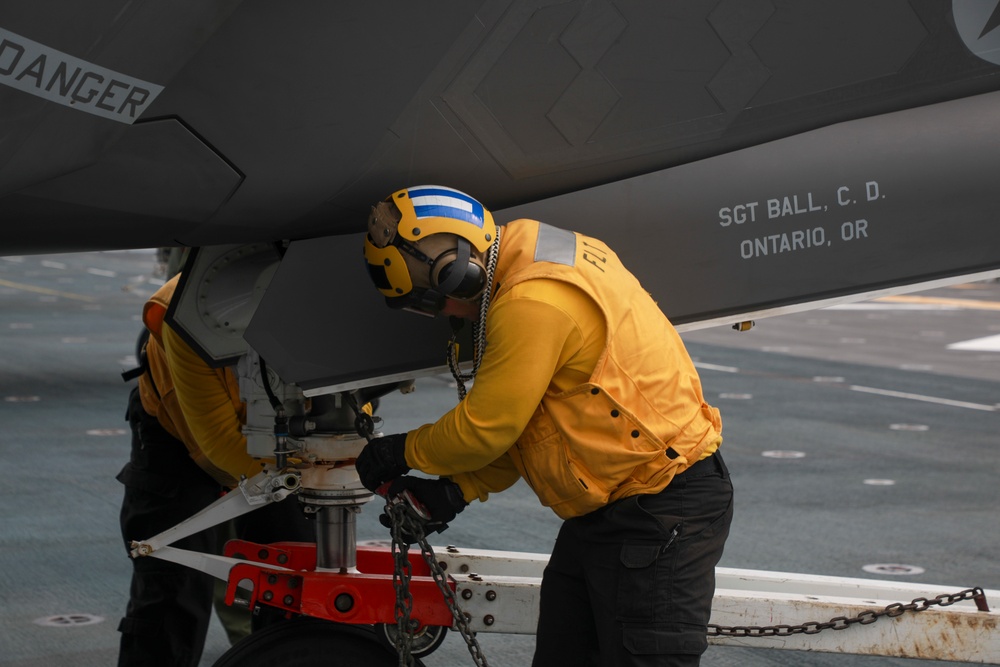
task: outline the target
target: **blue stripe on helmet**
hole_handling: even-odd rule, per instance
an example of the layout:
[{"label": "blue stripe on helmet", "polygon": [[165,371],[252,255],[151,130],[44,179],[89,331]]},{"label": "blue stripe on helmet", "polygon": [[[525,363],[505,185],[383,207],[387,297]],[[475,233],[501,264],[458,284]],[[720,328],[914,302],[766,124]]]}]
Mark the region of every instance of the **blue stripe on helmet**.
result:
[{"label": "blue stripe on helmet", "polygon": [[[476,200],[456,190],[438,187],[436,188],[415,188],[409,190],[409,196],[411,200],[423,197],[436,197],[439,201],[433,204],[423,205],[418,205],[414,201],[414,210],[417,218],[442,217],[457,219],[473,224],[480,228],[484,227],[484,206]],[[453,201],[454,205],[448,206],[449,200]]]}]

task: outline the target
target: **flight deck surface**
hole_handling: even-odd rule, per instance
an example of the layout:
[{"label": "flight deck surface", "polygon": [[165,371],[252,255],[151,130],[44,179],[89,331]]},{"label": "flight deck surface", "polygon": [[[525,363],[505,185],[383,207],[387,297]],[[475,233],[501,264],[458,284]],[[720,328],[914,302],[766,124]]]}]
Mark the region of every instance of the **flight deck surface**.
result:
[{"label": "flight deck surface", "polygon": [[[763,320],[745,334],[721,327],[683,335],[700,369],[707,401],[722,410],[725,440],[723,450],[736,486],[737,513],[722,566],[948,585],[1000,589],[996,558],[1000,497],[1000,282],[963,285]],[[133,366],[141,305],[158,285],[152,251],[0,257],[0,416],[5,487],[0,499],[0,667],[105,666],[116,662],[117,626],[127,600],[130,566],[118,533],[118,509],[123,488],[113,478],[128,457],[129,435],[124,417],[128,388],[119,373]],[[550,551],[560,521],[521,484],[465,511],[433,544],[545,553]],[[702,665],[860,667],[950,664],[887,658],[711,646]],[[419,379],[415,394],[386,396],[380,408],[385,433],[398,432],[434,419],[457,399],[450,376]],[[512,667],[530,664],[533,636],[479,635],[490,664]],[[462,640],[455,634],[424,664],[443,667],[472,664]],[[375,503],[359,516],[358,540],[385,539]],[[213,620],[202,664],[209,665],[228,648],[221,626]]]}]

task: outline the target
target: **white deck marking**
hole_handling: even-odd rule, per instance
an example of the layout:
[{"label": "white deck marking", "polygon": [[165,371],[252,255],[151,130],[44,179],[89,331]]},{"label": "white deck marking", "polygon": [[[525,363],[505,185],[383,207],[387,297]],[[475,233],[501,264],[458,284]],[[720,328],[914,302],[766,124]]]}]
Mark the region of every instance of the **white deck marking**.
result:
[{"label": "white deck marking", "polygon": [[739,371],[738,367],[725,366],[695,361],[694,363],[695,367],[700,369],[731,373],[738,373]]},{"label": "white deck marking", "polygon": [[942,398],[883,389],[874,388],[855,385],[848,387],[853,391],[891,397],[913,400],[955,407],[994,412],[998,410],[996,405],[988,405]]},{"label": "white deck marking", "polygon": [[1000,335],[994,335],[955,343],[948,345],[947,349],[953,350],[972,351],[1000,351]]}]

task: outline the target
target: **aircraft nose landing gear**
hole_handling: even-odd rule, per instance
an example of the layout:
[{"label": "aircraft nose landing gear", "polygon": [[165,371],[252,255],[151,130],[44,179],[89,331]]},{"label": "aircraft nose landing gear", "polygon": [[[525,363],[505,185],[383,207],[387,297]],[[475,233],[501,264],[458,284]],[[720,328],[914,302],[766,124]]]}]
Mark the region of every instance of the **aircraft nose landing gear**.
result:
[{"label": "aircraft nose landing gear", "polygon": [[[393,583],[394,561],[387,547],[357,547],[356,516],[374,495],[362,486],[352,463],[375,429],[373,420],[357,406],[373,396],[347,394],[306,398],[295,388],[270,375],[252,353],[241,362],[241,394],[247,397],[248,416],[246,429],[249,452],[264,457],[277,441],[276,453],[302,478],[297,493],[304,512],[315,520],[316,544],[280,543],[265,545],[235,540],[226,545],[225,556],[237,562],[228,573],[227,603],[233,604],[239,594],[249,599],[239,601],[269,614],[284,614],[287,620],[266,626],[233,647],[216,662],[217,667],[269,667],[277,663],[290,667],[376,667],[400,664],[394,641],[397,596]],[[414,624],[417,628],[413,665],[439,646],[452,619],[420,558],[411,562]],[[362,417],[368,417],[364,432],[360,427]],[[274,418],[273,435],[267,424]]]}]

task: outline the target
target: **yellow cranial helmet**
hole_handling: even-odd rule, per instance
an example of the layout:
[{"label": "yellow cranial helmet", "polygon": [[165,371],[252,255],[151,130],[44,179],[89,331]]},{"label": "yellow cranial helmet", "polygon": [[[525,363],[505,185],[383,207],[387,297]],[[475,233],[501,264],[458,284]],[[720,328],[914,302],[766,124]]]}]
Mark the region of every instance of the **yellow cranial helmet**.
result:
[{"label": "yellow cranial helmet", "polygon": [[485,273],[482,257],[498,236],[491,212],[469,195],[448,187],[431,185],[412,187],[398,191],[373,207],[369,220],[364,252],[370,277],[392,307],[406,308],[433,315],[442,309],[446,298],[469,300],[477,298],[485,288]]}]

